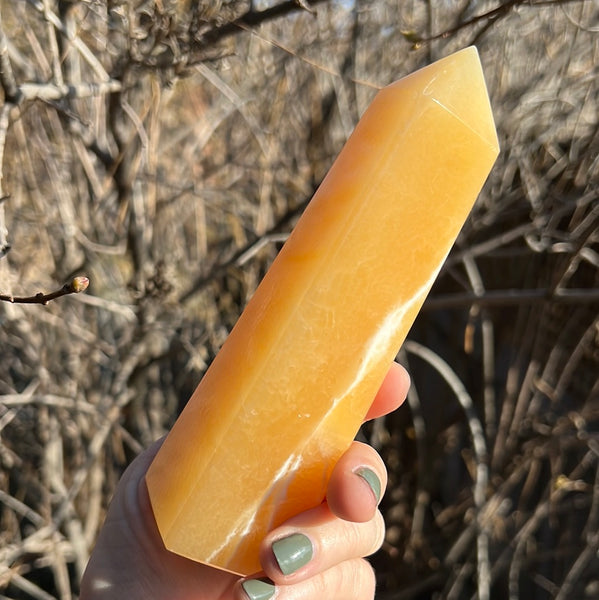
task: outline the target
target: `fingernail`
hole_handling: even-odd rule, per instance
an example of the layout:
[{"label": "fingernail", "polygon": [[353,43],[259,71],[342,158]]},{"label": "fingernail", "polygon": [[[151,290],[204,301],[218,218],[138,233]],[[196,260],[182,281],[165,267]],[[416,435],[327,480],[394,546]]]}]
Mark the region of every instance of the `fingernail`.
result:
[{"label": "fingernail", "polygon": [[312,544],[308,537],[299,533],[277,540],[272,544],[272,548],[274,555],[283,574],[286,575],[293,573],[308,563],[311,559],[313,555],[313,549]]},{"label": "fingernail", "polygon": [[359,476],[368,484],[372,491],[376,499],[377,505],[381,497],[381,483],[378,477],[375,472],[370,469],[366,467],[362,467],[354,472]]},{"label": "fingernail", "polygon": [[259,579],[251,579],[245,581],[241,584],[245,592],[250,600],[268,600],[273,597],[275,590],[275,586]]}]

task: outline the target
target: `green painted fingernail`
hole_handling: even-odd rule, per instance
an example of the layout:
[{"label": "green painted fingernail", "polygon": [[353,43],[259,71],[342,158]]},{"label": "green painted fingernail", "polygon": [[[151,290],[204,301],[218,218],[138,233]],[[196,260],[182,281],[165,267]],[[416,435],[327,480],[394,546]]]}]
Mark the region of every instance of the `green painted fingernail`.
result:
[{"label": "green painted fingernail", "polygon": [[363,467],[354,472],[359,476],[368,484],[372,491],[376,499],[377,505],[381,497],[381,483],[378,477],[375,472],[368,468]]},{"label": "green painted fingernail", "polygon": [[297,533],[278,540],[272,544],[272,548],[274,555],[283,574],[286,575],[293,573],[308,563],[311,559],[313,555],[313,547],[309,538],[303,534]]},{"label": "green painted fingernail", "polygon": [[251,579],[243,582],[242,587],[250,600],[268,600],[273,597],[275,590],[275,586],[259,579]]}]

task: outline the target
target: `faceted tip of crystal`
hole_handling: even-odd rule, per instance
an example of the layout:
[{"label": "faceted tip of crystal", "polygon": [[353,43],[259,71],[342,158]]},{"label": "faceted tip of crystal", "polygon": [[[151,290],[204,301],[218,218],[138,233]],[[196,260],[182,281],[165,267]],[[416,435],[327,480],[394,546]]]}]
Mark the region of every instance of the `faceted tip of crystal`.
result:
[{"label": "faceted tip of crystal", "polygon": [[450,109],[459,118],[499,153],[499,144],[490,101],[483,70],[478,51],[475,46],[470,46],[461,51],[454,54],[453,56],[461,69],[469,71],[469,76],[464,78],[469,87],[462,87],[462,96],[458,98],[451,98],[452,102]]},{"label": "faceted tip of crystal", "polygon": [[475,46],[470,46],[435,62],[415,72],[392,85],[408,86],[414,89],[420,89],[420,93],[449,111],[467,127],[472,130],[491,147],[497,155],[499,151],[499,145],[488,93],[478,52]]},{"label": "faceted tip of crystal", "polygon": [[470,46],[449,56],[440,63],[447,62],[446,69],[450,78],[455,79],[444,90],[440,90],[435,100],[444,106],[467,126],[474,131],[498,153],[499,145],[490,100],[478,51],[475,46]]}]

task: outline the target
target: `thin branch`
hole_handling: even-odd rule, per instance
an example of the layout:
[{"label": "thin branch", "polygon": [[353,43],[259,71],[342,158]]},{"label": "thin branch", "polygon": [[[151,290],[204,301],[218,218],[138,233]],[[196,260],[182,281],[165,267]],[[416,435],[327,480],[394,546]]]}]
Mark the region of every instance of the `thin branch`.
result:
[{"label": "thin branch", "polygon": [[[325,73],[332,75],[337,78],[343,78],[342,73],[323,64],[301,55],[296,51],[276,40],[272,36],[266,37],[261,35],[252,27],[246,25],[242,22],[238,22],[237,26],[242,29],[250,33],[258,39],[275,47],[281,50],[303,62]],[[366,86],[378,90],[382,87],[364,79],[349,77],[350,81],[358,85]]]},{"label": "thin branch", "polygon": [[255,255],[259,253],[262,248],[272,243],[284,243],[290,235],[287,233],[274,233],[265,235],[260,238],[237,258],[235,262],[235,266],[241,267],[251,260]]},{"label": "thin branch", "polygon": [[[50,48],[51,57],[51,61],[54,83],[59,86],[63,86],[64,82],[62,72],[61,61],[55,29],[51,23],[49,18],[46,17],[48,33],[48,40]],[[51,11],[48,0],[43,0],[44,13],[47,15]]]},{"label": "thin branch", "polygon": [[554,302],[564,304],[588,304],[599,303],[599,289],[563,289],[554,291],[544,288],[538,289],[528,289],[518,290],[514,289],[485,291],[482,297],[473,292],[447,294],[429,297],[423,305],[422,310],[459,309],[467,308],[474,304],[487,307],[495,307],[516,306],[528,304],[541,304],[547,302]]},{"label": "thin branch", "polygon": [[412,31],[404,33],[404,37],[413,43],[413,48],[418,48],[423,44],[442,39],[446,39],[465,29],[484,21],[482,29],[486,30],[491,24],[508,15],[513,8],[520,6],[535,7],[585,1],[583,0],[563,0],[556,2],[556,0],[510,0],[484,13],[474,16],[468,20],[460,23],[453,27],[436,34],[421,37]]},{"label": "thin branch", "polygon": [[0,502],[11,509],[16,513],[28,520],[36,526],[41,527],[45,524],[46,520],[41,515],[19,499],[12,496],[0,489]]},{"label": "thin branch", "polygon": [[5,224],[4,202],[10,195],[4,194],[2,182],[4,174],[3,169],[5,144],[10,118],[10,112],[13,106],[10,102],[5,102],[0,111],[0,258],[4,257],[12,247],[8,241],[8,230]]},{"label": "thin branch", "polygon": [[4,102],[0,112],[0,258],[4,257],[10,249],[10,245],[8,241],[8,230],[5,224],[4,201],[8,196],[4,194],[2,185],[4,152],[6,137],[9,125],[10,117],[10,113],[14,102],[19,99],[19,92],[10,60],[8,54],[8,42],[2,27],[1,13],[0,16],[0,84],[4,92]]},{"label": "thin branch", "polygon": [[567,388],[577,376],[579,366],[585,355],[595,344],[596,337],[599,330],[599,317],[591,322],[586,330],[580,337],[574,349],[569,352],[564,365],[554,387],[554,396],[559,401],[563,396]]},{"label": "thin branch", "polygon": [[482,523],[482,513],[486,498],[486,492],[488,483],[487,446],[482,425],[476,413],[472,399],[461,380],[448,364],[437,354],[428,348],[411,340],[404,342],[404,350],[419,357],[433,367],[451,388],[464,411],[472,439],[474,452],[476,459],[476,472],[473,493],[474,504],[476,509],[477,533],[477,588],[479,600],[487,600],[490,596],[490,571],[487,527]]},{"label": "thin branch", "polygon": [[3,89],[5,97],[5,101],[11,103],[15,102],[18,98],[18,90],[16,81],[8,53],[8,42],[2,26],[1,15],[0,16],[0,84]]},{"label": "thin branch", "polygon": [[[251,6],[249,10],[234,20],[214,26],[201,33],[185,50],[183,64],[187,67],[202,65],[214,59],[214,56],[207,54],[206,49],[213,49],[217,43],[227,38],[238,34],[242,31],[248,32],[260,39],[273,45],[309,64],[334,75],[339,74],[327,68],[299,55],[275,40],[264,38],[258,34],[256,30],[260,25],[299,11],[306,11],[306,2],[297,0],[287,0],[263,10],[257,11]],[[144,56],[132,59],[132,64],[146,68],[155,69],[168,69],[174,66],[179,61],[171,53],[166,52],[156,56]],[[311,0],[309,13],[315,13],[314,5],[330,1],[328,0]],[[365,81],[355,81],[378,89],[378,86]],[[32,3],[36,0],[28,0]],[[216,57],[221,58],[222,54]]]},{"label": "thin branch", "polygon": [[512,553],[511,562],[508,572],[508,591],[510,600],[517,600],[521,597],[520,592],[520,574],[524,564],[523,559],[527,544],[538,529],[542,521],[549,517],[551,509],[557,505],[567,494],[576,490],[575,481],[581,478],[585,471],[595,463],[596,459],[592,451],[588,451],[565,479],[562,485],[548,484],[541,500],[537,503],[533,513],[522,526],[514,537],[512,544],[508,545],[497,561],[497,565],[503,563],[503,554]]},{"label": "thin branch", "polygon": [[555,596],[555,600],[565,600],[573,597],[577,587],[585,571],[588,567],[596,558],[599,547],[599,532],[594,532],[587,541],[587,545],[574,562],[561,585],[559,591]]},{"label": "thin branch", "polygon": [[[239,18],[209,31],[201,37],[201,47],[208,47],[212,44],[225,38],[238,33],[240,28],[255,27],[261,24],[300,10],[305,10],[294,0],[288,0],[261,11],[250,10]],[[311,0],[311,6],[315,5],[329,0]]]},{"label": "thin branch", "polygon": [[[210,269],[208,273],[197,278],[188,290],[184,292],[179,298],[179,302],[184,303],[190,300],[192,297],[201,292],[217,278],[226,272],[231,266],[236,266],[239,260],[246,262],[255,254],[252,250],[256,244],[260,244],[260,238],[250,242],[241,248],[234,251],[233,255],[221,262],[214,264]],[[289,230],[289,224],[294,218],[302,213],[310,200],[306,199],[299,205],[285,214],[263,237],[268,237],[272,240],[274,235],[280,232]]]},{"label": "thin branch", "polygon": [[86,98],[120,91],[122,88],[121,82],[114,80],[99,82],[93,82],[75,85],[62,85],[47,83],[24,83],[17,87],[20,100],[32,100],[36,99],[45,100],[59,100],[65,98]]},{"label": "thin branch", "polygon": [[[493,322],[489,317],[488,312],[477,304],[473,304],[470,309],[470,320],[480,316],[482,341],[484,392],[483,391],[486,432],[491,444],[495,436],[496,426],[496,420],[495,397],[493,383],[495,378],[494,367],[495,363],[494,342],[494,331]],[[486,291],[481,274],[475,259],[471,255],[465,254],[463,261],[465,269],[471,284],[472,290],[477,297],[484,297]],[[473,330],[473,324],[469,321],[469,330]],[[474,348],[470,348],[471,353]]]},{"label": "thin branch", "polygon": [[40,292],[32,296],[20,297],[10,295],[0,294],[0,301],[4,301],[12,303],[31,304],[39,304],[46,305],[51,301],[68,294],[80,293],[86,290],[89,284],[89,279],[84,276],[78,276],[61,288],[53,292],[45,294]]},{"label": "thin branch", "polygon": [[262,128],[253,115],[245,107],[246,102],[215,72],[206,65],[200,64],[197,68],[200,74],[217,89],[228,101],[232,103],[239,112],[242,117],[247,123],[250,130],[254,136],[264,156],[268,154],[268,146]]},{"label": "thin branch", "polygon": [[92,69],[99,76],[102,81],[109,81],[110,78],[100,61],[96,57],[93,52],[79,37],[75,36],[71,37],[64,24],[57,15],[48,8],[39,0],[27,0],[33,7],[44,15],[45,19],[54,26],[56,30],[60,31],[79,52],[84,59]]},{"label": "thin branch", "polygon": [[[430,501],[429,488],[425,481],[427,473],[426,469],[418,469],[417,474],[417,489],[409,538],[403,558],[410,552],[422,545],[425,533],[425,514]],[[414,431],[418,464],[424,465],[429,462],[426,425],[420,398],[416,386],[412,385],[409,389],[406,398],[412,417],[412,424]],[[400,363],[410,370],[407,353],[403,348],[399,353]]]}]

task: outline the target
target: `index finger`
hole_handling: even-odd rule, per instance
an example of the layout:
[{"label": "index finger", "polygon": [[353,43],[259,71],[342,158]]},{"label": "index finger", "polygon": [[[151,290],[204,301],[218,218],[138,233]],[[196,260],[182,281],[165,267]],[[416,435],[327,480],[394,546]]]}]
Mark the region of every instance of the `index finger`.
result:
[{"label": "index finger", "polygon": [[365,421],[380,417],[393,411],[399,407],[405,400],[410,384],[410,378],[407,372],[402,366],[395,362],[393,362],[365,418]]}]

